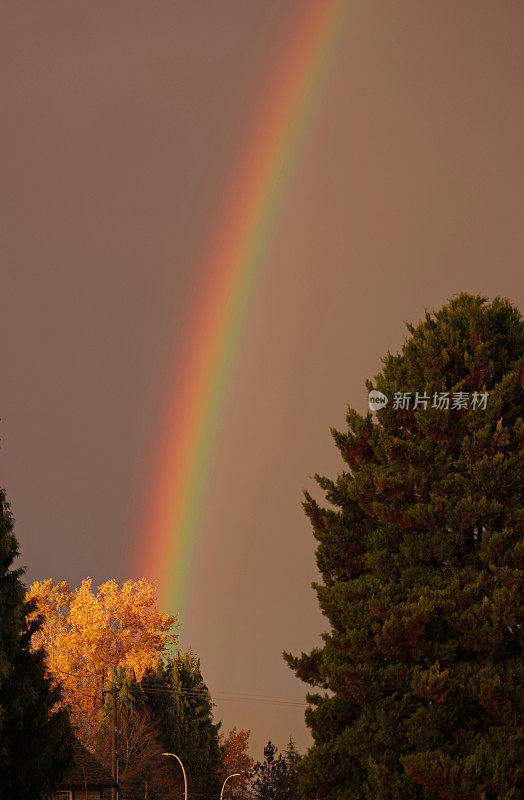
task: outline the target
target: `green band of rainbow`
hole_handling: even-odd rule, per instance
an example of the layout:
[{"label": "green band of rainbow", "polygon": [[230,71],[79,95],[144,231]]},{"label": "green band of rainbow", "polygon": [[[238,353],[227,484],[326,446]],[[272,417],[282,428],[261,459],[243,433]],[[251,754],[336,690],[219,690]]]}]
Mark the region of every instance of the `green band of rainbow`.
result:
[{"label": "green band of rainbow", "polygon": [[302,4],[284,53],[280,56],[254,122],[245,152],[238,165],[224,215],[212,243],[204,270],[204,281],[194,315],[183,346],[183,357],[169,392],[168,409],[150,482],[153,488],[147,500],[145,519],[140,533],[133,571],[157,580],[162,607],[182,614],[192,570],[192,559],[199,536],[199,524],[215,450],[216,439],[256,281],[264,264],[264,257],[272,240],[284,194],[317,98],[351,3],[347,0],[308,0]]}]

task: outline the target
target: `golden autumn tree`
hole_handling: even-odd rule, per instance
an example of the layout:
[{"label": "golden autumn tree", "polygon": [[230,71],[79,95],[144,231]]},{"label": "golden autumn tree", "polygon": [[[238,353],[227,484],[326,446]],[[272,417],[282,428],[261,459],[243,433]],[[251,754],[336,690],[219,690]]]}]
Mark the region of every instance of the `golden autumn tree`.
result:
[{"label": "golden autumn tree", "polygon": [[221,776],[222,781],[234,773],[240,773],[240,776],[228,781],[224,790],[224,798],[228,800],[241,800],[248,796],[248,786],[252,773],[254,761],[249,755],[248,751],[250,731],[238,730],[234,727],[225,739],[221,733],[220,740],[220,748],[222,761]]},{"label": "golden autumn tree", "polygon": [[69,707],[78,736],[87,744],[93,744],[96,725],[112,675],[121,667],[131,669],[139,681],[147,667],[155,664],[160,656],[176,641],[176,635],[171,632],[175,622],[175,617],[158,612],[156,608],[153,585],[144,579],[125,582],[120,588],[115,580],[106,581],[94,593],[91,579],[87,578],[78,589],[72,589],[65,581],[55,583],[52,579],[34,582],[30,589],[28,597],[36,602],[35,615],[41,615],[42,624],[32,641],[32,649],[45,648],[47,669],[55,681],[62,684],[63,702]]}]

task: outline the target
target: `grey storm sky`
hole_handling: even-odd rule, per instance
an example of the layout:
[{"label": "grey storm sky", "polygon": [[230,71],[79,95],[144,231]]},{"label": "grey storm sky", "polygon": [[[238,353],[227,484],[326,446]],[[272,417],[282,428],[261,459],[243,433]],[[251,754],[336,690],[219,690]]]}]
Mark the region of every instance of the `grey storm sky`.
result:
[{"label": "grey storm sky", "polygon": [[[343,426],[346,404],[366,410],[365,379],[378,373],[382,355],[401,346],[405,327],[461,290],[508,297],[522,308],[524,78],[524,3],[520,0],[356,1],[308,126],[277,222],[274,238],[253,297],[222,424],[204,514],[205,529],[192,577],[191,603],[199,618],[181,620],[182,643],[200,654],[204,676],[213,692],[237,697],[217,700],[216,714],[225,727],[251,728],[253,754],[259,756],[268,737],[282,748],[291,733],[302,751],[310,740],[303,721],[305,687],[293,677],[281,659],[283,649],[299,652],[315,646],[326,627],[309,584],[315,579],[314,541],[300,505],[302,488],[313,489],[313,473],[335,474],[342,467],[328,429]],[[127,579],[132,545],[152,440],[164,393],[201,278],[201,258],[274,57],[303,0],[72,1],[4,0],[0,11],[2,223],[0,303],[1,389],[0,395],[1,481],[12,502],[27,581],[50,576],[76,585],[85,577]],[[273,704],[247,695],[289,698],[290,704]]]}]

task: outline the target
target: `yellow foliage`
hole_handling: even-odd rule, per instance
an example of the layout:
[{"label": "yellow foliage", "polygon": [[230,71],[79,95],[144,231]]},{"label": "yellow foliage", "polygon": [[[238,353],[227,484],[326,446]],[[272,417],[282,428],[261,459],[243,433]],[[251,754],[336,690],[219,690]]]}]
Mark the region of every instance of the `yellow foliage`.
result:
[{"label": "yellow foliage", "polygon": [[159,613],[155,605],[154,586],[146,580],[126,581],[120,589],[115,580],[109,580],[100,586],[97,593],[93,592],[91,578],[86,578],[78,589],[71,589],[65,581],[56,583],[51,579],[34,582],[30,589],[29,598],[37,603],[34,615],[42,616],[42,625],[31,641],[33,649],[45,647],[47,669],[54,680],[62,684],[64,702],[70,709],[79,734],[85,743],[90,743],[112,673],[121,667],[132,669],[139,681],[148,666],[154,665],[167,648],[176,641],[176,635],[170,632],[175,622],[175,617]]},{"label": "yellow foliage", "polygon": [[238,730],[234,727],[225,739],[220,733],[220,745],[222,760],[220,775],[222,781],[234,773],[240,773],[240,777],[235,778],[228,782],[225,788],[224,795],[225,800],[240,800],[247,796],[249,780],[252,775],[254,762],[248,753],[250,730]]}]

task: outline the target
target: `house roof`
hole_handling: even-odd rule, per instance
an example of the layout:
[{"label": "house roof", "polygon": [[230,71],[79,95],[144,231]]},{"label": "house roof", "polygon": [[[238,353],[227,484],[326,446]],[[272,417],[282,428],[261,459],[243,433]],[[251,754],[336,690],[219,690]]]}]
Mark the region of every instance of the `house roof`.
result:
[{"label": "house roof", "polygon": [[60,788],[66,788],[83,787],[87,785],[88,788],[109,787],[117,787],[117,784],[110,774],[86,748],[82,744],[79,740],[75,738],[73,746],[74,754],[74,765],[60,783]]}]

